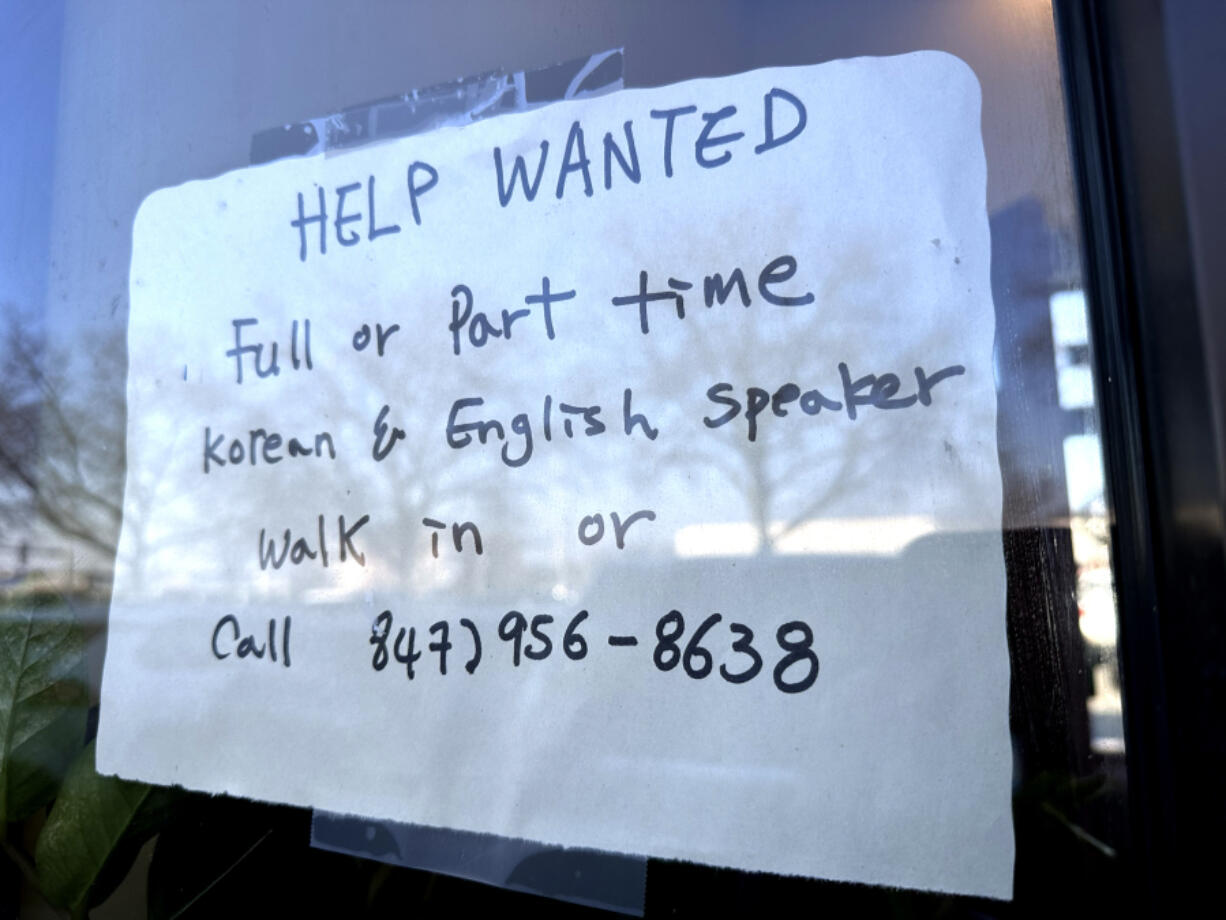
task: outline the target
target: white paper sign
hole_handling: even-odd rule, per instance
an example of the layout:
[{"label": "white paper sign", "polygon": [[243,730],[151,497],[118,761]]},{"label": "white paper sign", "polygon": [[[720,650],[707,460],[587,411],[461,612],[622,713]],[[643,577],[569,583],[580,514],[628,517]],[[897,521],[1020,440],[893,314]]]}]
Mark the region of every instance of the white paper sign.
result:
[{"label": "white paper sign", "polygon": [[110,622],[98,754],[99,769],[132,778],[388,819],[779,873],[1004,897],[1012,890],[1011,759],[987,214],[978,81],[963,63],[943,53],[928,52],[757,72],[558,105],[339,155],[282,161],[156,192],[142,206],[134,229],[129,346],[127,490]]}]

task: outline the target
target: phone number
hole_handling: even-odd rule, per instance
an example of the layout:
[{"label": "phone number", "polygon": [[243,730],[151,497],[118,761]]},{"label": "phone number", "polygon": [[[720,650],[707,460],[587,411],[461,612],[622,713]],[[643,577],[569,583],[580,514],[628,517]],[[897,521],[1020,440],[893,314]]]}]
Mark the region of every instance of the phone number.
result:
[{"label": "phone number", "polygon": [[[728,621],[726,633],[717,629],[724,620],[720,613],[709,614],[687,637],[685,617],[679,610],[670,610],[655,623],[652,660],[658,671],[669,672],[679,667],[691,679],[702,680],[716,673],[729,684],[743,684],[753,680],[768,666],[763,654],[755,645],[755,632],[746,624]],[[392,611],[384,609],[373,622],[369,643],[373,648],[371,666],[380,673],[394,663],[403,667],[407,680],[414,680],[418,672],[417,664],[426,653],[437,656],[438,674],[447,676],[450,653],[457,647],[451,622],[443,619],[432,624],[420,640],[416,626],[397,626]],[[813,631],[805,621],[795,620],[781,624],[775,631],[775,647],[770,648],[772,682],[782,693],[795,694],[811,688],[818,677],[820,662],[813,648]],[[529,618],[514,609],[500,619],[496,635],[504,644],[514,667],[551,658],[555,651],[555,618],[545,613]],[[562,653],[573,662],[585,659],[591,646],[581,630],[590,629],[589,612],[581,609],[567,624],[559,640]],[[462,667],[469,674],[474,674],[484,658],[481,632],[471,619],[460,618],[457,625],[463,636],[462,650],[468,653]],[[609,648],[631,648],[639,646],[638,636],[609,634],[605,638]],[[713,649],[730,651],[729,660],[716,668]]]}]

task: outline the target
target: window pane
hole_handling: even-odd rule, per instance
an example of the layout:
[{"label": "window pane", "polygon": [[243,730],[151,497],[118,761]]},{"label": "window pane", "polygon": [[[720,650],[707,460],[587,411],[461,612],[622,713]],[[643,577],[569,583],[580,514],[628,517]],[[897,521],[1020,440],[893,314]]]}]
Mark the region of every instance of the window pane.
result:
[{"label": "window pane", "polygon": [[[69,1],[16,4],[6,16],[1,88],[9,131],[0,162],[0,290],[5,322],[0,350],[0,591],[6,630],[44,623],[65,671],[55,683],[60,741],[26,813],[40,813],[96,725],[108,608],[124,495],[129,276],[136,209],[152,191],[246,166],[268,132],[492,70],[528,72],[605,49],[622,48],[626,87],[652,87],[749,70],[936,49],[966,61],[980,83],[996,333],[997,438],[1003,495],[1000,531],[1006,572],[1017,853],[1015,897],[1024,909],[1109,905],[1120,897],[1129,854],[1114,600],[1101,455],[1095,389],[1061,81],[1050,2],[774,2],[379,5],[221,2],[172,8],[145,0],[116,6]],[[139,902],[151,852],[174,880],[221,871],[186,843],[185,821],[207,827],[218,848],[262,867],[310,868],[343,910],[385,881],[375,904],[434,897],[417,875],[385,873],[305,848],[305,815],[242,802],[214,806],[195,799],[159,814],[149,829],[163,832],[115,895],[114,911]],[[845,513],[835,503],[806,510],[786,489],[757,503],[746,493],[743,513],[676,529],[668,548],[677,570],[698,560],[772,556],[802,564],[844,555],[902,554],[944,527],[902,509],[884,521]],[[648,913],[691,905],[763,904],[800,894],[818,903],[861,909],[889,902],[924,916],[948,909],[1004,915],[1002,904],[766,877],[657,861],[648,875]],[[162,598],[166,605],[202,605],[210,594],[184,563],[181,592]],[[579,597],[576,580],[559,566],[549,582],[559,604]],[[253,882],[239,871],[211,895],[220,909]],[[447,882],[447,906],[488,895]],[[83,664],[72,658],[77,627],[87,646]],[[33,854],[36,817],[21,844]],[[877,281],[872,268],[848,284]]]}]

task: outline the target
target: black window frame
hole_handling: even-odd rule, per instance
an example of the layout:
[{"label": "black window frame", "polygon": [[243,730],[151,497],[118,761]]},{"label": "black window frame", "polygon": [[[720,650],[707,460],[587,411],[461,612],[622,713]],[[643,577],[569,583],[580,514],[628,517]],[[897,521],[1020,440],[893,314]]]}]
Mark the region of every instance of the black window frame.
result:
[{"label": "black window frame", "polygon": [[1123,3],[1058,0],[1054,3],[1082,224],[1085,273],[1103,442],[1117,598],[1130,810],[1138,903],[1161,913],[1205,903],[1222,848],[1220,822],[1226,811],[1226,750],[1222,721],[1226,708],[1226,559],[1223,529],[1222,462],[1214,432],[1222,430],[1222,400],[1213,390],[1211,368],[1226,365],[1224,344],[1205,336],[1206,319],[1214,309],[1199,284],[1181,158],[1176,96],[1171,74],[1179,49],[1166,26],[1171,16],[1187,16],[1206,29],[1226,19],[1208,4],[1135,0]]}]

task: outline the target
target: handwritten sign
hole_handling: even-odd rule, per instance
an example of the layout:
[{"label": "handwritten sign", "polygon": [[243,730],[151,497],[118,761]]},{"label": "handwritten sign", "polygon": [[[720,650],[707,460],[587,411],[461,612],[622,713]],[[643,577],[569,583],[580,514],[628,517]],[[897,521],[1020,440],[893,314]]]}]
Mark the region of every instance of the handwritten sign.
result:
[{"label": "handwritten sign", "polygon": [[129,345],[127,484],[103,688],[98,768],[127,777],[375,817],[757,870],[1006,897],[1012,884],[1011,767],[987,218],[977,79],[957,58],[928,52],[758,72],[564,104],[337,155],[278,162],[156,192],[143,203],[134,228]]}]

